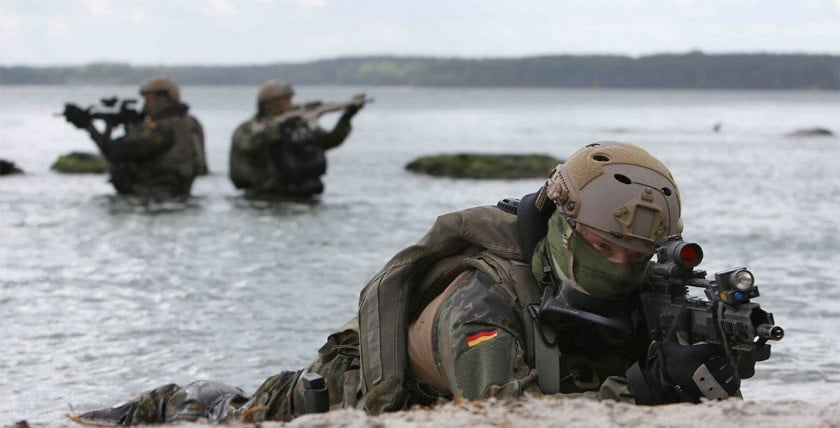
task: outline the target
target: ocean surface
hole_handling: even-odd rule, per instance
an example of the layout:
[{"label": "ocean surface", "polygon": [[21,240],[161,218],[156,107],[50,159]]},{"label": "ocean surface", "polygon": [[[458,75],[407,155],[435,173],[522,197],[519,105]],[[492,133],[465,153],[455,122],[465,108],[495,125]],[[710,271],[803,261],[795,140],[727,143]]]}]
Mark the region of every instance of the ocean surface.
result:
[{"label": "ocean surface", "polygon": [[[85,134],[54,115],[69,100],[85,105],[106,96],[136,97],[136,87],[0,87],[0,158],[12,160],[27,173],[0,179],[0,425],[24,418],[35,426],[63,425],[70,405],[81,411],[117,403],[136,393],[169,382],[185,384],[197,379],[221,380],[252,392],[265,378],[284,369],[299,369],[311,360],[329,332],[354,315],[360,289],[395,252],[415,242],[440,214],[534,192],[543,180],[481,181],[426,177],[407,172],[403,166],[417,156],[453,152],[535,152],[565,157],[585,144],[600,140],[623,140],[642,145],[669,166],[682,190],[684,237],[702,244],[708,273],[743,264],[752,270],[763,295],[757,300],[787,332],[783,341],[774,343],[772,358],[757,365],[756,377],[743,381],[743,395],[750,400],[796,399],[822,403],[840,400],[840,142],[837,137],[789,138],[785,134],[800,128],[824,127],[840,133],[840,96],[839,92],[661,91],[375,87],[298,87],[297,100],[344,100],[361,91],[375,99],[354,118],[354,130],[344,145],[330,152],[325,194],[317,203],[269,203],[244,200],[227,178],[230,137],[235,127],[253,113],[257,87],[183,87],[182,96],[205,126],[211,175],[197,179],[187,202],[152,203],[117,196],[103,175],[61,175],[48,169],[61,153],[96,150]],[[332,114],[321,121],[328,128],[337,118]]]}]

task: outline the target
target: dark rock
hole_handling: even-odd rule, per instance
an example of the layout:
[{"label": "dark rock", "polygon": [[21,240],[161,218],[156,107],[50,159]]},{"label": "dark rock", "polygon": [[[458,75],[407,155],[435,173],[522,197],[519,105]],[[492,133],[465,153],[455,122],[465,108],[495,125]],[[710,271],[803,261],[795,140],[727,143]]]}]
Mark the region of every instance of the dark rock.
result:
[{"label": "dark rock", "polygon": [[799,129],[792,132],[786,134],[787,137],[830,137],[835,135],[831,130],[823,128],[815,127],[816,128]]},{"label": "dark rock", "polygon": [[51,169],[62,173],[90,173],[99,174],[108,172],[108,163],[103,157],[95,153],[79,152],[73,152],[61,156],[52,164]]},{"label": "dark rock", "polygon": [[0,176],[15,174],[21,174],[24,172],[16,166],[14,162],[3,159],[0,159]]},{"label": "dark rock", "polygon": [[547,155],[535,154],[481,154],[460,153],[456,154],[443,154],[418,158],[406,165],[406,169],[415,172],[438,176],[458,178],[493,179],[514,179],[547,177],[548,173],[562,160]]}]

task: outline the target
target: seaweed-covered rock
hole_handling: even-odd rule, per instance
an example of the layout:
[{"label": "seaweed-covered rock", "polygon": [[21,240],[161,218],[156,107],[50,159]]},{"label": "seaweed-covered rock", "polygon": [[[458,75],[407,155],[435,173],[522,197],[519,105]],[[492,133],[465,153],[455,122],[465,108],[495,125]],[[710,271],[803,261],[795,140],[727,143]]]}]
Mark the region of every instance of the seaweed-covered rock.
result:
[{"label": "seaweed-covered rock", "polygon": [[97,154],[84,152],[71,152],[71,153],[60,156],[51,167],[52,170],[64,173],[91,173],[98,174],[108,172],[108,163],[103,157]]},{"label": "seaweed-covered rock", "polygon": [[0,159],[0,176],[15,174],[21,174],[24,172],[16,166],[14,162],[3,159]]},{"label": "seaweed-covered rock", "polygon": [[405,168],[410,171],[432,175],[459,178],[492,179],[513,179],[546,177],[550,170],[563,161],[551,156],[539,154],[482,154],[459,153],[455,154],[443,154],[420,157],[407,164]]},{"label": "seaweed-covered rock", "polygon": [[815,128],[799,129],[792,132],[786,134],[787,137],[830,137],[835,135],[831,130],[817,127]]}]

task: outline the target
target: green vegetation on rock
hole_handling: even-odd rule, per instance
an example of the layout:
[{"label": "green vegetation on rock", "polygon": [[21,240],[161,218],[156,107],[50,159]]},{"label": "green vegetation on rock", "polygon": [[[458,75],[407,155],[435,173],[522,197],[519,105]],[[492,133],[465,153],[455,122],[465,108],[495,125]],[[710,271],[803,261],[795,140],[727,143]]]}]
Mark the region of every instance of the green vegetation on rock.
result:
[{"label": "green vegetation on rock", "polygon": [[406,169],[414,172],[432,175],[459,178],[492,179],[513,179],[546,177],[555,166],[563,161],[548,155],[536,154],[482,154],[459,153],[455,154],[442,154],[417,158],[406,165]]},{"label": "green vegetation on rock", "polygon": [[52,164],[51,169],[62,173],[89,173],[100,174],[108,171],[108,163],[104,158],[97,154],[81,152],[72,152],[61,156]]}]

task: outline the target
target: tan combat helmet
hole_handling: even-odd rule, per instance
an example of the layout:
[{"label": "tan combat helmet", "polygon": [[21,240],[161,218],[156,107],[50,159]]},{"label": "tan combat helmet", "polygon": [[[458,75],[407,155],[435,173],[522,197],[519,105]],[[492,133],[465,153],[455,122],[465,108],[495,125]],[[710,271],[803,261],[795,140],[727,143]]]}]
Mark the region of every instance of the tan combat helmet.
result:
[{"label": "tan combat helmet", "polygon": [[670,172],[664,164],[640,147],[629,143],[609,142],[598,142],[587,146],[574,153],[566,162],[554,167],[536,202],[541,206],[546,197],[554,202],[558,210],[576,222],[588,226],[601,236],[627,248],[646,253],[653,253],[655,240],[682,232],[681,203],[678,188]]},{"label": "tan combat helmet", "polygon": [[286,96],[290,97],[294,95],[294,90],[290,84],[273,80],[269,80],[261,86],[258,94],[257,101],[258,106],[267,101],[277,98]]},{"label": "tan combat helmet", "polygon": [[141,95],[148,93],[165,93],[174,101],[180,101],[180,91],[178,86],[171,80],[165,77],[155,77],[142,84],[139,91]]}]

